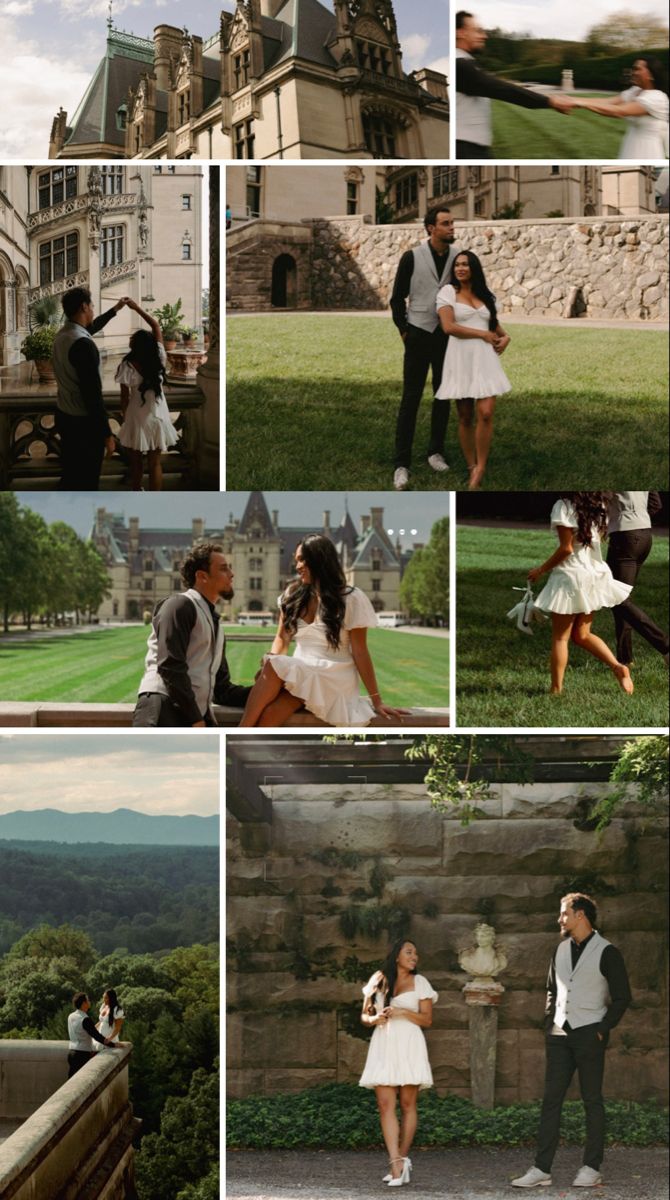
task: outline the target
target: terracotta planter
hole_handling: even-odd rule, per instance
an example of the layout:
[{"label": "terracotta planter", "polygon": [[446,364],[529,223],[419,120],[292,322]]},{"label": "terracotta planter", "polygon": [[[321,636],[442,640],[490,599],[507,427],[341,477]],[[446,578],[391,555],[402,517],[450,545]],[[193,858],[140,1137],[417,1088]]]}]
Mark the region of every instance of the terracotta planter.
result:
[{"label": "terracotta planter", "polygon": [[40,359],[33,360],[38,374],[38,381],[41,383],[51,383],[55,382],[55,376],[52,359]]},{"label": "terracotta planter", "polygon": [[176,339],[172,338],[164,338],[164,347],[166,351],[174,350],[177,345]]}]

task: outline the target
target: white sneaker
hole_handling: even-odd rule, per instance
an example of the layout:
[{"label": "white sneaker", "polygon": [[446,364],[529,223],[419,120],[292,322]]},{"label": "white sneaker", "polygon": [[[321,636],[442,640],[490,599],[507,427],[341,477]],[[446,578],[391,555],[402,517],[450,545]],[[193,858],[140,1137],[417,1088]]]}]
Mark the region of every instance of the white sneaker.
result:
[{"label": "white sneaker", "polygon": [[593,1187],[601,1185],[603,1181],[602,1176],[600,1172],[586,1165],[583,1165],[572,1183],[572,1187]]},{"label": "white sneaker", "polygon": [[428,463],[433,470],[437,472],[445,472],[450,469],[443,456],[438,453],[428,456]]},{"label": "white sneaker", "polygon": [[397,467],[394,473],[393,482],[394,490],[404,490],[407,488],[409,481],[409,471],[404,467]]},{"label": "white sneaker", "polygon": [[513,1186],[521,1188],[531,1188],[541,1186],[550,1186],[552,1183],[551,1175],[544,1172],[538,1168],[533,1166],[526,1173],[526,1174],[511,1181]]}]

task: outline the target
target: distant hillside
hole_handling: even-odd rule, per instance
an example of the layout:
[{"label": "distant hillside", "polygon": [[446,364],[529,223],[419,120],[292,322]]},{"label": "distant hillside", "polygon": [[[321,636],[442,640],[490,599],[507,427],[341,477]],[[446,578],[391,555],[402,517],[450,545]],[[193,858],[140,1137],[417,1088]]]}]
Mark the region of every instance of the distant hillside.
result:
[{"label": "distant hillside", "polygon": [[55,809],[47,808],[28,812],[16,811],[0,815],[0,840],[45,841],[62,844],[99,843],[153,846],[217,846],[219,842],[219,816],[151,816],[122,807],[110,813],[86,812],[71,814]]}]

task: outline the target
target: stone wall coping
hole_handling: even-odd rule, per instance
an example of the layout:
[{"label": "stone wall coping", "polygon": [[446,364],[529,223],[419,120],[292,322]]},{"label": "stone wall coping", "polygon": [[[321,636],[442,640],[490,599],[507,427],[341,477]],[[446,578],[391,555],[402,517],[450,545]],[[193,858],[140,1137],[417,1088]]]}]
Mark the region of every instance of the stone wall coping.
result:
[{"label": "stone wall coping", "polygon": [[68,1043],[58,1040],[19,1039],[13,1040],[0,1039],[0,1063],[12,1061],[42,1061],[57,1058],[67,1059]]},{"label": "stone wall coping", "polygon": [[[565,226],[586,225],[591,226],[616,224],[629,229],[649,222],[667,224],[670,220],[670,213],[644,213],[637,216],[608,214],[597,216],[572,216],[556,218],[534,217],[507,219],[475,218],[457,217],[456,236],[462,227],[484,229],[492,227],[510,228],[540,226]],[[418,221],[380,225],[374,224],[369,216],[353,215],[340,215],[331,217],[304,218],[303,223],[315,225],[322,223],[353,224],[365,225],[375,231],[411,231],[424,233],[423,221]]]},{"label": "stone wall coping", "polygon": [[[131,725],[134,703],[120,703],[114,704],[73,702],[5,701],[0,703],[0,727],[88,727],[127,727]],[[402,722],[402,728],[448,727],[450,722],[448,708],[423,708],[418,706],[411,709]],[[242,709],[214,705],[214,712],[218,727],[237,727],[241,717]],[[310,714],[300,712],[292,715],[282,728],[331,728]],[[389,729],[389,721],[385,718],[377,715],[368,726]]]},{"label": "stone wall coping", "polygon": [[[3,1143],[2,1152],[4,1161],[0,1173],[0,1195],[11,1197],[74,1125],[88,1108],[109,1086],[122,1071],[127,1071],[132,1045],[125,1042],[120,1050],[107,1054],[99,1054],[72,1078],[68,1080],[44,1103]],[[67,1042],[51,1042],[46,1044],[62,1054],[65,1062],[67,1057]],[[114,1114],[110,1112],[106,1119],[111,1120]],[[13,1046],[11,1041],[4,1046]]]}]

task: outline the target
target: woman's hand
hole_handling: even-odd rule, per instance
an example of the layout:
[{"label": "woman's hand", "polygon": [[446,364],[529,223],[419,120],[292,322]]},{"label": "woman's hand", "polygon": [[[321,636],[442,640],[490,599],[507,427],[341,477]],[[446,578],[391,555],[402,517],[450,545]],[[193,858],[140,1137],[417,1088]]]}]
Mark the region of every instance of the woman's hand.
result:
[{"label": "woman's hand", "polygon": [[501,355],[510,343],[511,339],[509,335],[506,334],[499,337],[494,347],[495,350],[498,355]]},{"label": "woman's hand", "polygon": [[495,331],[487,330],[481,334],[482,338],[489,344],[495,348],[499,340],[499,335]]},{"label": "woman's hand", "polygon": [[408,715],[410,710],[404,709],[397,709],[386,705],[379,700],[373,703],[374,712],[388,720],[400,720],[403,715]]},{"label": "woman's hand", "polygon": [[539,579],[542,574],[542,567],[536,567],[529,570],[527,576],[529,582],[534,583]]}]

